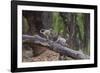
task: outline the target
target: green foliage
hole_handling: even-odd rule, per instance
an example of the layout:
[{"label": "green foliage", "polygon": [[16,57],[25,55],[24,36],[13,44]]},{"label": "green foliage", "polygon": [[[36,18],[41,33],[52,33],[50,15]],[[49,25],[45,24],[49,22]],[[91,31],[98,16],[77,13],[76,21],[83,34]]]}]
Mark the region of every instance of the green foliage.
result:
[{"label": "green foliage", "polygon": [[27,18],[23,17],[23,25],[24,23],[23,28],[23,33],[27,33],[29,29],[29,27],[28,23]]},{"label": "green foliage", "polygon": [[54,32],[58,33],[59,34],[63,35],[64,31],[64,24],[62,19],[60,15],[58,14],[60,13],[54,12],[53,15],[53,26],[52,24]]},{"label": "green foliage", "polygon": [[[77,36],[82,40],[84,39],[84,15],[80,13],[78,14],[77,15],[77,24],[79,28],[80,34],[79,32]],[[79,36],[80,35],[82,36]]]},{"label": "green foliage", "polygon": [[[85,14],[81,13],[80,13],[78,14],[77,15],[77,24],[79,28],[79,32],[81,32],[77,34],[78,38],[79,39],[80,39],[83,44],[85,44],[84,40],[87,38],[83,36],[86,36],[88,34],[85,34],[85,27],[84,27],[86,19],[85,18]],[[83,48],[84,53],[88,54],[89,56],[90,52],[90,41],[86,41],[89,42],[87,44],[89,45],[85,45]],[[87,32],[88,32],[88,31],[87,30]]]}]

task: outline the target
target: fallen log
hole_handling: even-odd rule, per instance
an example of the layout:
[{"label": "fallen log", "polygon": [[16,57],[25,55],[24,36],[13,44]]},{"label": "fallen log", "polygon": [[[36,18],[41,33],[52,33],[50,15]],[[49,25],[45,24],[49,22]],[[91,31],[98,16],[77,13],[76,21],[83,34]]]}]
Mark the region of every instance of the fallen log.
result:
[{"label": "fallen log", "polygon": [[64,46],[63,46],[60,44],[51,40],[48,40],[39,36],[40,35],[29,36],[31,35],[22,35],[22,41],[24,42],[28,42],[36,44],[39,44],[43,46],[50,47],[48,49],[52,50],[56,52],[60,53],[73,58],[76,59],[89,59],[89,56],[85,54],[81,51],[79,51],[73,50]]}]

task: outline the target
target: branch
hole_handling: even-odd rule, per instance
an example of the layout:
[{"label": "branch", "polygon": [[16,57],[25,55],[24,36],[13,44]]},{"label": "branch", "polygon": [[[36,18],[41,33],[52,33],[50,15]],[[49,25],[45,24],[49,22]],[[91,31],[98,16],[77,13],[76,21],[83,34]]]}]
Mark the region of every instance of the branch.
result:
[{"label": "branch", "polygon": [[73,58],[76,59],[89,59],[89,56],[84,54],[84,53],[80,51],[76,51],[61,45],[61,44],[58,43],[50,40],[48,40],[39,36],[40,35],[29,36],[31,35],[24,35],[22,36],[23,42],[29,42],[35,44],[39,44],[43,46],[50,47],[48,49],[52,50],[56,52],[60,53]]}]

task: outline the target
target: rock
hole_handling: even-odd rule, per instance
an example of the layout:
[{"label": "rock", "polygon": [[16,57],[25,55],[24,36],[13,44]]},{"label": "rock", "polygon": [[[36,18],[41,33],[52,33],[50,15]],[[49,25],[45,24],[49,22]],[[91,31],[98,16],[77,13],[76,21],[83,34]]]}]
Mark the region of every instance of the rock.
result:
[{"label": "rock", "polygon": [[33,60],[31,58],[34,56],[32,48],[27,45],[24,45],[22,49],[22,61],[25,62],[29,62]]}]

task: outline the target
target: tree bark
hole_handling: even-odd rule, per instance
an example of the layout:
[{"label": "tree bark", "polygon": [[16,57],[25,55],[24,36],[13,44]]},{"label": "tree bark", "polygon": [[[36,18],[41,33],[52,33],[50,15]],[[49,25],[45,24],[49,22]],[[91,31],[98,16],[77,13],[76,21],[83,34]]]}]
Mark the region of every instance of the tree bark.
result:
[{"label": "tree bark", "polygon": [[42,16],[42,21],[43,27],[44,29],[48,29],[52,28],[52,13],[50,12],[43,12],[41,18]]},{"label": "tree bark", "polygon": [[[43,28],[42,19],[42,13],[44,12],[40,11],[23,11],[23,16],[27,18],[28,23],[29,27],[28,33],[29,35],[33,35],[40,32],[40,29]],[[24,24],[23,23],[23,25],[24,25]]]}]

